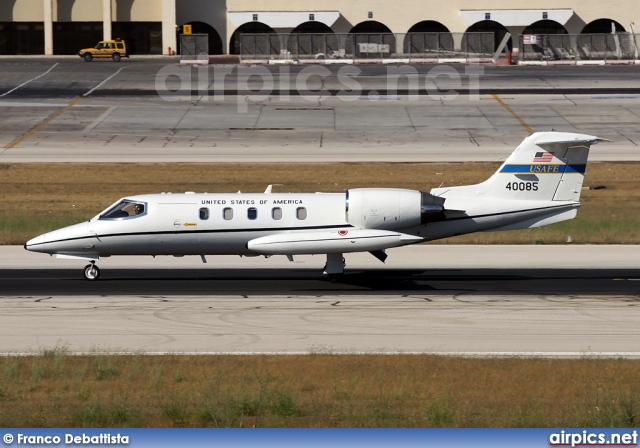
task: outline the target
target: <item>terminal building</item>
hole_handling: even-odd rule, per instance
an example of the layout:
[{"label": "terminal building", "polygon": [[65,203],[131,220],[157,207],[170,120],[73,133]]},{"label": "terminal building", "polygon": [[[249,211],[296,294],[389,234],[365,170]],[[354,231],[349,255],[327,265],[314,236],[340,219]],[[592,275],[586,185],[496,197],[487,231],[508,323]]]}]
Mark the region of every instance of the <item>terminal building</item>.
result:
[{"label": "terminal building", "polygon": [[513,36],[509,46],[516,46],[519,35],[556,34],[634,33],[634,20],[640,25],[640,2],[636,0],[619,0],[609,3],[598,0],[531,0],[527,1],[487,0],[416,1],[410,0],[383,1],[301,0],[6,0],[0,0],[0,55],[58,55],[77,54],[80,48],[93,46],[97,41],[118,38],[125,39],[131,54],[166,54],[177,51],[184,25],[190,25],[193,33],[208,35],[208,54],[236,54],[240,52],[240,36],[244,33],[314,34],[383,33],[447,33],[494,32],[498,43],[507,32]]}]

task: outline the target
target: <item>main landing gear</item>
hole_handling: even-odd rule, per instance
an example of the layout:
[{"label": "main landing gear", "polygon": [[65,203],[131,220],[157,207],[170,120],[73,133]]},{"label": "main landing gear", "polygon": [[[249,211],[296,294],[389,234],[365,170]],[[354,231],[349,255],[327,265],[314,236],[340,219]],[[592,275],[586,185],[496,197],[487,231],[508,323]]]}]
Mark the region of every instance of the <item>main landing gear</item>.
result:
[{"label": "main landing gear", "polygon": [[328,253],[327,256],[327,262],[324,268],[324,274],[326,274],[329,281],[333,283],[339,281],[342,277],[344,273],[344,268],[346,263],[342,253]]},{"label": "main landing gear", "polygon": [[92,263],[84,267],[84,276],[86,280],[94,281],[98,279],[100,275],[100,269],[95,265],[95,261],[92,260],[91,262]]}]

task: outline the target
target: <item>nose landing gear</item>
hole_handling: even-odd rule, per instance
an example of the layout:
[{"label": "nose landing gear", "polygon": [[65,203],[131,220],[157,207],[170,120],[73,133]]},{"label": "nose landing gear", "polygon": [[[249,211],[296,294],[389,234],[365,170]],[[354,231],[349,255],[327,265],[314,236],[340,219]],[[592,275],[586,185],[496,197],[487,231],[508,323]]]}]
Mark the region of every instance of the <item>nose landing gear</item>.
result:
[{"label": "nose landing gear", "polygon": [[85,266],[84,271],[84,276],[86,280],[94,281],[98,279],[100,275],[100,269],[95,265],[95,261],[91,261],[91,264]]}]

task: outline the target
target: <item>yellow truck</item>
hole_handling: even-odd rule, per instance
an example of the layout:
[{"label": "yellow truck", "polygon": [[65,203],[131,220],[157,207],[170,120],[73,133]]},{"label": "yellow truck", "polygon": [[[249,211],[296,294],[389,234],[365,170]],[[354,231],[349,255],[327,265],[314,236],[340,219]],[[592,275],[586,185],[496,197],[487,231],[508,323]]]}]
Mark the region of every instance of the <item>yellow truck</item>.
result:
[{"label": "yellow truck", "polygon": [[125,42],[126,41],[119,39],[107,40],[98,42],[95,47],[82,49],[79,52],[79,56],[89,63],[94,58],[111,58],[114,62],[118,62],[123,57],[129,58]]}]

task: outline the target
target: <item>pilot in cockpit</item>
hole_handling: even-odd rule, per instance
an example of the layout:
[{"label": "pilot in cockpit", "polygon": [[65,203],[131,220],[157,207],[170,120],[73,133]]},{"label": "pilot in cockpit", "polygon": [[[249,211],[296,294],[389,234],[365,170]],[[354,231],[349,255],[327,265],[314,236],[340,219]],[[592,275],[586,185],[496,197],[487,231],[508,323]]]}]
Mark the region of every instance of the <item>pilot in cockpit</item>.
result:
[{"label": "pilot in cockpit", "polygon": [[100,215],[100,219],[115,219],[131,217],[139,216],[145,213],[145,203],[134,203],[127,201],[122,201],[115,206],[110,209],[104,214]]}]

